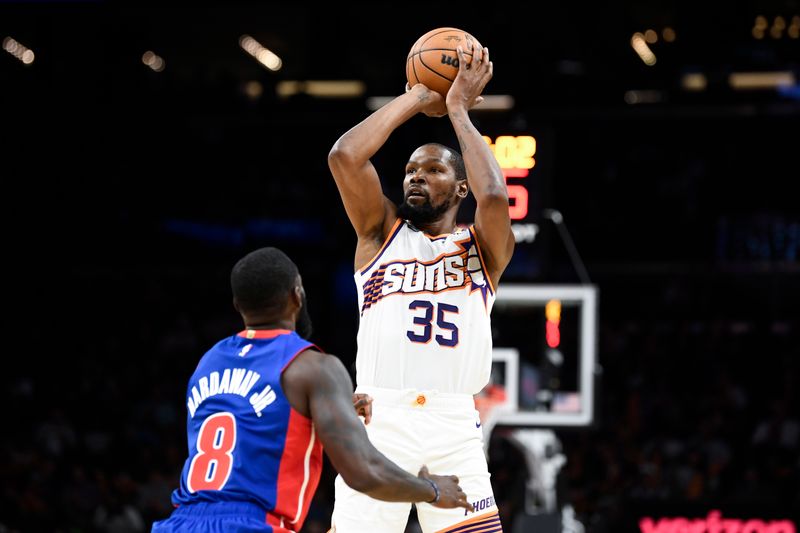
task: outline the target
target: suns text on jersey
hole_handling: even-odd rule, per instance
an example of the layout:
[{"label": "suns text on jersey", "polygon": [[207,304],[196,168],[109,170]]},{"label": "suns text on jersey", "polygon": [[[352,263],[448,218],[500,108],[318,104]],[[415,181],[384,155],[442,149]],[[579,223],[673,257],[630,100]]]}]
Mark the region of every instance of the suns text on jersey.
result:
[{"label": "suns text on jersey", "polygon": [[457,289],[468,285],[474,291],[486,285],[477,253],[473,254],[463,246],[461,250],[441,255],[432,261],[424,262],[413,260],[395,261],[384,263],[372,273],[363,286],[364,301],[362,307],[362,313],[382,299],[387,296],[400,293],[409,294],[426,292],[433,293]]},{"label": "suns text on jersey", "polygon": [[450,288],[463,286],[465,281],[465,262],[462,254],[443,257],[433,263],[420,263],[416,261],[390,263],[385,265],[382,288],[383,295],[388,295],[397,292],[411,293],[424,291],[437,292]]},{"label": "suns text on jersey", "polygon": [[[234,394],[246,398],[261,376],[258,372],[241,368],[225,368],[222,372],[214,371],[207,376],[203,376],[198,379],[197,384],[192,386],[187,402],[187,406],[191,417],[194,417],[197,410],[201,403],[211,397],[222,394]],[[256,415],[260,417],[264,409],[276,400],[276,393],[268,383],[262,390],[251,395],[249,401]]]}]

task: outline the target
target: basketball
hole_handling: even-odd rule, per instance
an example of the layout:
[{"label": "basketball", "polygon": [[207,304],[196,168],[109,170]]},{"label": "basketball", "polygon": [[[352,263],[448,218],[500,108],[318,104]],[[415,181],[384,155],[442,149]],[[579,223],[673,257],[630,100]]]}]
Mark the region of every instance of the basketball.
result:
[{"label": "basketball", "polygon": [[442,27],[430,31],[421,36],[412,46],[407,58],[406,73],[409,87],[413,87],[416,83],[421,83],[445,97],[458,72],[459,61],[456,47],[461,46],[468,64],[472,61],[472,46],[481,46],[478,40],[469,33],[459,29],[450,27]]}]

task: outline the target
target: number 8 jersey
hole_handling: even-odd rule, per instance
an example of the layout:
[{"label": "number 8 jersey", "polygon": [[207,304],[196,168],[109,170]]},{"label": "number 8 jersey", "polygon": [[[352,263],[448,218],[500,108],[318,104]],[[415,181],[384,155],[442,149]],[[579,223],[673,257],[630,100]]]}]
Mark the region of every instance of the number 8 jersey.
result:
[{"label": "number 8 jersey", "polygon": [[358,385],[394,389],[434,390],[446,393],[477,394],[488,381],[491,369],[492,346],[490,315],[495,295],[486,271],[473,227],[460,229],[449,235],[429,236],[406,221],[398,219],[377,255],[354,275],[359,297],[360,319],[356,365]]},{"label": "number 8 jersey", "polygon": [[261,505],[265,512],[264,520],[278,531],[296,531],[300,529],[320,477],[322,462],[322,446],[316,437],[312,421],[291,408],[281,386],[281,374],[298,354],[314,346],[289,330],[246,330],[218,343],[204,355],[190,379],[187,391],[187,426],[189,455],[182,471],[180,488],[173,492],[172,501],[177,506],[200,502],[249,502]]}]

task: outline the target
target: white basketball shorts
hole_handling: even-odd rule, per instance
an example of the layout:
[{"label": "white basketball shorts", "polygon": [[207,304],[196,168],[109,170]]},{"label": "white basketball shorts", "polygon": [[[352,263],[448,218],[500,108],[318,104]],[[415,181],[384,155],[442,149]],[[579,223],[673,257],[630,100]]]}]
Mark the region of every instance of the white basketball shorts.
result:
[{"label": "white basketball shorts", "polygon": [[[373,445],[397,465],[415,476],[424,464],[432,474],[458,476],[459,484],[475,508],[473,513],[462,508],[441,509],[425,503],[417,503],[417,514],[424,533],[446,532],[493,533],[502,531],[491,485],[483,444],[483,435],[472,395],[448,394],[426,391],[384,389],[369,387],[359,387],[356,392],[369,394],[373,398],[372,419],[366,430]],[[332,533],[404,533],[412,504],[379,501],[350,488],[338,475],[335,484],[335,504],[332,519]]]}]

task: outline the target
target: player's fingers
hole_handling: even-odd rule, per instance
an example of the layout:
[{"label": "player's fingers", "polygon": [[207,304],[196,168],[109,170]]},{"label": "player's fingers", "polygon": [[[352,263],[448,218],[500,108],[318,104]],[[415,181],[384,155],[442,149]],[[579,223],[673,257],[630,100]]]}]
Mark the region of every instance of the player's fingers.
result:
[{"label": "player's fingers", "polygon": [[422,476],[426,477],[430,474],[426,465],[424,465],[420,468],[419,475]]},{"label": "player's fingers", "polygon": [[478,96],[475,101],[475,106],[479,105],[480,104],[484,101],[484,97],[480,96]]},{"label": "player's fingers", "polygon": [[452,481],[456,484],[460,483],[459,482],[459,478],[457,476],[453,475],[450,476],[450,477]]},{"label": "player's fingers", "polygon": [[466,62],[465,54],[461,46],[458,46],[456,50],[458,56],[459,62],[459,70],[465,70],[469,67]]},{"label": "player's fingers", "polygon": [[473,513],[474,509],[474,508],[472,504],[466,500],[466,496],[464,499],[459,499],[456,504],[460,507],[464,508]]},{"label": "player's fingers", "polygon": [[356,408],[364,408],[368,406],[372,403],[372,399],[368,397],[364,397],[366,398],[359,398],[354,405],[355,405]]},{"label": "player's fingers", "polygon": [[367,394],[359,393],[354,393],[353,396],[354,405],[358,404],[363,402],[370,403],[373,401],[372,397]]},{"label": "player's fingers", "polygon": [[472,53],[472,60],[476,67],[480,65],[483,60],[483,49],[479,46],[474,46]]},{"label": "player's fingers", "polygon": [[486,69],[487,68],[488,69],[491,64],[489,56],[489,51],[488,47],[487,47],[483,49],[483,53],[482,58]]}]

